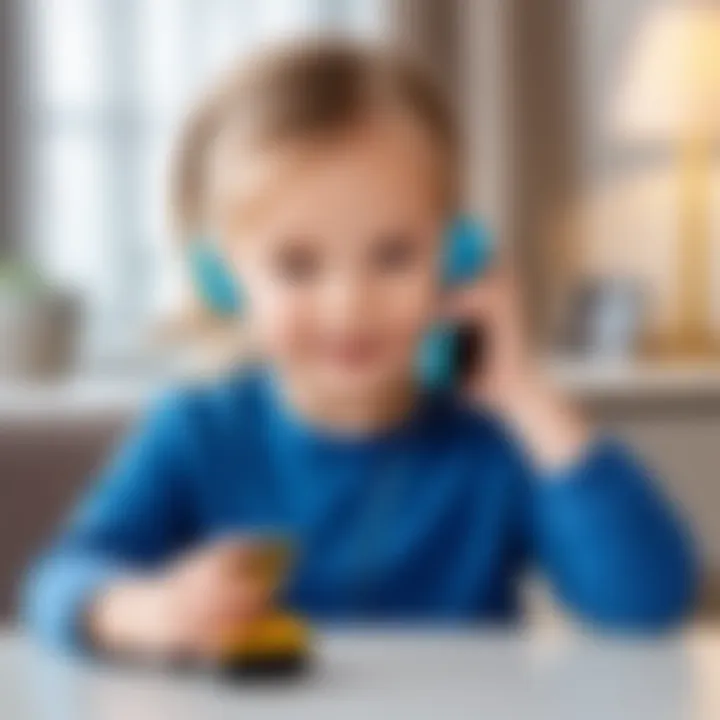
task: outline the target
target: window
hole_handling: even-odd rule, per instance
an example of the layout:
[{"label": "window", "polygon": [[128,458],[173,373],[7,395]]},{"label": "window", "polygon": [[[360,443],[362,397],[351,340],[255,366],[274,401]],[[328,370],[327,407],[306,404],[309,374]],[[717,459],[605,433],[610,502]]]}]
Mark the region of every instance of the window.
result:
[{"label": "window", "polygon": [[215,72],[235,57],[268,40],[294,34],[332,32],[377,36],[383,31],[383,0],[27,0],[31,79],[29,113],[30,201],[25,211],[35,257],[51,276],[74,286],[84,299],[88,323],[87,355],[89,360],[132,353],[145,326],[174,295],[177,282],[171,268],[172,254],[165,221],[165,164],[178,121],[192,96]]}]

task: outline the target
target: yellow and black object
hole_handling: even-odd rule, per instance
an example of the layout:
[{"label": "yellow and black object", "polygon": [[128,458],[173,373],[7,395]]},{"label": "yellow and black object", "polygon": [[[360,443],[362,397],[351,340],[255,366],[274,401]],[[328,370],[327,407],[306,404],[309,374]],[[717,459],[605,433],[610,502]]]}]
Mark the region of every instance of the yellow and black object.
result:
[{"label": "yellow and black object", "polygon": [[[262,615],[243,625],[223,639],[220,666],[223,675],[243,677],[285,676],[298,674],[309,667],[310,634],[307,625],[298,617],[272,604],[272,599],[269,608]],[[283,541],[259,541],[250,563],[246,560],[238,571],[243,573],[245,582],[255,583],[264,588],[269,598],[275,599],[288,571],[291,553],[288,544]]]},{"label": "yellow and black object", "polygon": [[228,639],[227,649],[223,653],[220,668],[224,675],[258,677],[295,675],[307,669],[309,664],[309,641],[307,628],[301,620],[289,614],[278,611],[274,611],[255,621],[237,637]]}]

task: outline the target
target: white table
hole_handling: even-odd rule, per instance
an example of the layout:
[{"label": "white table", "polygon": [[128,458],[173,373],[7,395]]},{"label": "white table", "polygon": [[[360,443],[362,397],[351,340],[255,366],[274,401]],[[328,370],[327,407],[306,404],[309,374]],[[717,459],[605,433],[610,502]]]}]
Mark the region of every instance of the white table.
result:
[{"label": "white table", "polygon": [[497,720],[520,718],[558,720],[718,720],[720,716],[720,631],[706,628],[670,640],[634,643],[541,633],[519,636],[463,632],[359,631],[330,634],[319,637],[317,671],[293,684],[235,685],[197,676],[171,676],[134,669],[113,669],[51,656],[18,634],[7,632],[0,637],[0,718],[11,720],[198,720],[301,718],[342,720],[394,718],[438,719],[469,718]]}]

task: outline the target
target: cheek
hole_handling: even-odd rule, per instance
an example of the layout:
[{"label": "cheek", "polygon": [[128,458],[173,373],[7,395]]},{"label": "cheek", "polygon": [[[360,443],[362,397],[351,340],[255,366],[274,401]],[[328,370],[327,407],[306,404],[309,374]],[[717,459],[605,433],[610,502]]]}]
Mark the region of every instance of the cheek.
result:
[{"label": "cheek", "polygon": [[377,315],[389,334],[396,337],[398,341],[409,342],[415,341],[420,334],[425,331],[436,315],[439,296],[439,286],[434,268],[425,268],[402,278],[398,278],[381,283],[375,293]]},{"label": "cheek", "polygon": [[264,348],[272,354],[286,355],[296,350],[302,343],[307,333],[311,318],[305,303],[299,302],[292,290],[280,287],[271,281],[258,278],[247,285],[248,316],[255,336],[260,340]]},{"label": "cheek", "polygon": [[298,356],[302,354],[309,343],[311,335],[312,320],[301,303],[291,302],[284,302],[282,298],[277,296],[269,302],[260,306],[257,311],[258,325],[265,347],[270,354],[277,356]]}]

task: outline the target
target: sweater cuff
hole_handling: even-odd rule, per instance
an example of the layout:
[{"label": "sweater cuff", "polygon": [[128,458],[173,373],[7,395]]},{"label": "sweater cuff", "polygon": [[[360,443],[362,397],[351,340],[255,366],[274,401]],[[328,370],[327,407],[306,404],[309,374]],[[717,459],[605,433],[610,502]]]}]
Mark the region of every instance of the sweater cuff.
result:
[{"label": "sweater cuff", "polygon": [[605,434],[596,434],[587,443],[577,457],[570,462],[551,470],[543,470],[536,473],[536,478],[544,487],[560,487],[581,482],[595,474],[596,468],[605,467],[609,463],[614,465],[618,462],[627,463],[629,459],[623,445],[613,437]]},{"label": "sweater cuff", "polygon": [[81,653],[92,652],[92,643],[87,633],[86,618],[89,607],[102,589],[129,573],[127,568],[99,557],[68,558],[60,560],[56,557],[45,562],[29,577],[26,591],[29,598],[25,604],[28,624],[45,640],[56,647]]}]

